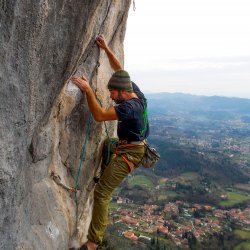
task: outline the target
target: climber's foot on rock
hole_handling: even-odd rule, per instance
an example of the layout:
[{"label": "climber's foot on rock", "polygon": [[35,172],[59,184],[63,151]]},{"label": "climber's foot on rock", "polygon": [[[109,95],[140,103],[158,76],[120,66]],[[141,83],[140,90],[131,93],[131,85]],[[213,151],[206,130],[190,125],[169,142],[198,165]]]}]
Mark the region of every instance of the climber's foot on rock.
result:
[{"label": "climber's foot on rock", "polygon": [[94,177],[93,179],[95,183],[99,183],[98,182],[100,178],[98,177]]}]

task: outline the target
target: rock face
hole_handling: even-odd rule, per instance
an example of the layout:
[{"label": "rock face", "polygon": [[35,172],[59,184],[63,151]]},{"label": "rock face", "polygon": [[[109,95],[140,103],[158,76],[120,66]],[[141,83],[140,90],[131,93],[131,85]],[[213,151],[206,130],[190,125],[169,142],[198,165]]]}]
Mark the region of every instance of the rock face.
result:
[{"label": "rock face", "polygon": [[[123,43],[130,0],[123,1],[117,0],[78,0],[72,1],[56,0],[52,1],[44,0],[31,1],[3,0],[0,3],[0,80],[1,84],[0,99],[0,249],[68,249],[73,239],[78,239],[81,243],[85,240],[88,226],[90,221],[93,190],[94,186],[93,177],[97,174],[101,160],[100,155],[103,140],[106,136],[105,124],[89,120],[89,111],[85,97],[69,80],[73,74],[86,75],[91,82],[93,89],[98,89],[103,106],[110,106],[106,84],[112,72],[104,51],[100,52],[95,42],[96,35],[103,33],[110,45],[122,62],[123,59]],[[80,175],[78,171],[81,153],[87,135],[88,139],[86,146],[86,153]],[[77,204],[74,193],[66,188],[75,187],[77,175],[78,179]],[[114,132],[115,123],[106,123],[110,137]],[[98,60],[100,65],[97,71]]]}]

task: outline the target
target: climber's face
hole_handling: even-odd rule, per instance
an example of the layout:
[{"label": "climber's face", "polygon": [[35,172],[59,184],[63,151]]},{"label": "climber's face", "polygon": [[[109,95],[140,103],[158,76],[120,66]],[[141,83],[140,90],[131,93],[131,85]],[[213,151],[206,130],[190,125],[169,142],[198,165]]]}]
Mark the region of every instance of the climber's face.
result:
[{"label": "climber's face", "polygon": [[110,90],[110,97],[113,101],[114,100],[118,97],[118,90]]},{"label": "climber's face", "polygon": [[110,98],[117,104],[121,103],[126,100],[124,98],[122,92],[123,91],[115,90],[110,90]]}]

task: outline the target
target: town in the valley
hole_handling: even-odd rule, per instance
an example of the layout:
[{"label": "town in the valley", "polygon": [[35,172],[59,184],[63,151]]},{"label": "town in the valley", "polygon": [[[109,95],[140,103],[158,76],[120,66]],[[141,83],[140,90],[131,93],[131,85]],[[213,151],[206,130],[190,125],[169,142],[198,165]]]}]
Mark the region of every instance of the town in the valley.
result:
[{"label": "town in the valley", "polygon": [[133,241],[137,241],[140,239],[144,239],[150,241],[157,236],[164,237],[179,245],[188,246],[189,242],[187,236],[190,232],[194,236],[196,240],[200,241],[208,235],[214,233],[218,233],[225,230],[232,230],[232,227],[236,225],[242,228],[249,228],[250,222],[250,205],[243,209],[238,208],[230,209],[219,209],[209,205],[191,204],[182,201],[170,202],[166,203],[163,210],[156,205],[151,205],[147,204],[139,206],[133,206],[132,210],[129,205],[132,201],[118,197],[117,197],[115,202],[121,206],[111,210],[110,217],[111,224],[122,224],[126,226],[124,231],[116,231],[119,235],[127,238]]}]

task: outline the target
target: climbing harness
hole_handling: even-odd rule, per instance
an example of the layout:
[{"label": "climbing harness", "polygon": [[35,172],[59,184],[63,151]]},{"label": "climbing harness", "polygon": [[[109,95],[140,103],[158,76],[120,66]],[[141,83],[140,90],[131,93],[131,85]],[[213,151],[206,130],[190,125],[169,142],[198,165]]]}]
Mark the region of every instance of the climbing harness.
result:
[{"label": "climbing harness", "polygon": [[136,164],[132,161],[129,159],[128,160],[126,156],[125,158],[125,155],[120,152],[119,151],[119,147],[125,145],[123,146],[129,147],[133,147],[142,146],[143,148],[144,144],[136,144],[130,143],[126,143],[124,144],[118,145],[116,149],[116,153],[114,154],[121,156],[121,157],[123,160],[127,165],[131,173],[133,169],[137,166],[139,165],[137,164]]},{"label": "climbing harness", "polygon": [[135,165],[133,162],[129,161],[128,160],[125,156],[121,154],[121,156],[124,161],[127,165],[130,171],[131,173]]}]

